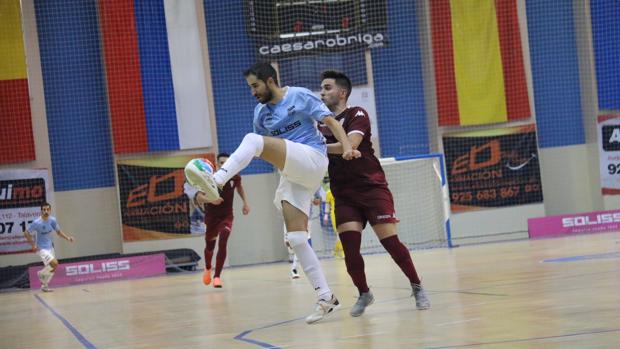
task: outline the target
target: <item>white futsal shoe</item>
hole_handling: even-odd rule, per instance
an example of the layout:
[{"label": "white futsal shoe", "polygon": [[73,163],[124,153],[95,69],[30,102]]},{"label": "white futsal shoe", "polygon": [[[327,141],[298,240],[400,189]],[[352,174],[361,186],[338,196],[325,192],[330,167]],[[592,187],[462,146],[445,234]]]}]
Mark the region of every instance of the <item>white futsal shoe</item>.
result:
[{"label": "white futsal shoe", "polygon": [[220,198],[219,189],[220,189],[215,180],[213,174],[213,169],[210,164],[205,162],[200,159],[194,159],[186,165],[184,172],[186,180],[190,185],[205,193],[208,201],[211,202]]},{"label": "white futsal shoe", "polygon": [[431,305],[422,286],[418,284],[413,283],[411,284],[412,288],[412,296],[415,298],[416,302],[416,307],[418,310],[422,310],[429,309]]},{"label": "white futsal shoe", "polygon": [[327,301],[320,299],[317,303],[314,312],[308,316],[305,320],[307,324],[311,324],[319,321],[323,319],[327,316],[333,313],[336,309],[340,307],[340,303],[334,295],[332,295],[331,299]]}]

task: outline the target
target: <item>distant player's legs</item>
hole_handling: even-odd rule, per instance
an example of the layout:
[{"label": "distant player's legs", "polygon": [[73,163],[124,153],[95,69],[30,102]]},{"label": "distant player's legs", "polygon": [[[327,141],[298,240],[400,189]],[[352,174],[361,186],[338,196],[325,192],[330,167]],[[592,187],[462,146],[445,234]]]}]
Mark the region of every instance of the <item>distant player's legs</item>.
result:
[{"label": "distant player's legs", "polygon": [[54,275],[56,269],[59,263],[57,259],[55,258],[53,250],[47,250],[43,249],[39,250],[38,254],[41,258],[45,266],[42,270],[38,272],[38,276],[41,283],[41,290],[45,292],[51,291],[48,286],[50,282]]},{"label": "distant player's legs", "polygon": [[205,268],[203,276],[203,283],[208,286],[211,283],[212,279],[211,273],[212,269],[212,262],[213,256],[219,233],[220,227],[219,229],[220,224],[219,220],[212,217],[206,217],[205,221],[207,225],[207,230],[205,234],[205,247],[204,252],[205,264]]},{"label": "distant player's legs", "polygon": [[218,251],[216,257],[216,264],[214,276],[214,287],[221,287],[221,282],[220,278],[221,272],[223,268],[227,254],[227,242],[231,232],[228,227],[220,232],[218,239]]},{"label": "distant player's legs", "polygon": [[206,239],[204,252],[205,260],[205,270],[203,276],[203,283],[208,286],[211,282],[212,259],[213,257],[214,251],[217,241],[217,235],[209,238],[206,234],[205,239]]}]

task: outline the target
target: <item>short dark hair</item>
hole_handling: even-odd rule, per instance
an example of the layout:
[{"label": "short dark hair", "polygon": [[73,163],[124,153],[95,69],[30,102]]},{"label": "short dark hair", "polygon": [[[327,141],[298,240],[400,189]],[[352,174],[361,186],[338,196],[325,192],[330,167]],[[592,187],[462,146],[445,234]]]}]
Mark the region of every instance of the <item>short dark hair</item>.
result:
[{"label": "short dark hair", "polygon": [[251,67],[243,72],[244,77],[248,77],[250,75],[256,75],[257,79],[261,80],[266,83],[267,83],[268,78],[272,78],[276,85],[278,85],[277,72],[270,63],[264,62],[260,62],[255,64]]},{"label": "short dark hair", "polygon": [[40,207],[41,210],[43,210],[43,208],[49,206],[51,209],[51,204],[47,202],[43,202]]},{"label": "short dark hair", "polygon": [[321,75],[321,81],[325,79],[334,79],[336,84],[338,86],[347,90],[347,94],[346,96],[348,100],[352,90],[352,84],[350,79],[343,73],[338,71],[332,70],[326,70]]},{"label": "short dark hair", "polygon": [[230,154],[228,153],[222,152],[218,154],[217,155],[216,159],[219,161],[220,158],[223,157],[230,157]]}]

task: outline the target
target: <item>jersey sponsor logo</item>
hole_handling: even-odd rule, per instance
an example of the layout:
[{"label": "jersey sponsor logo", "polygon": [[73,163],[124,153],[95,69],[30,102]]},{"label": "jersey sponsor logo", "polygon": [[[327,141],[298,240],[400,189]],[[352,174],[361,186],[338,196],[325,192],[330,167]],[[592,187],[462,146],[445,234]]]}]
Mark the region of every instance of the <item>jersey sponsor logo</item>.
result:
[{"label": "jersey sponsor logo", "polygon": [[119,261],[112,261],[97,263],[88,263],[80,264],[76,265],[66,266],[66,276],[71,276],[84,275],[95,274],[114,271],[131,270],[130,260],[121,260]]},{"label": "jersey sponsor logo", "polygon": [[273,136],[277,136],[292,130],[300,126],[301,126],[301,121],[297,120],[297,121],[282,128],[275,130],[271,131],[271,135]]},{"label": "jersey sponsor logo", "polygon": [[563,228],[584,226],[596,225],[620,222],[620,213],[598,214],[594,217],[587,216],[580,216],[563,218],[562,221]]}]

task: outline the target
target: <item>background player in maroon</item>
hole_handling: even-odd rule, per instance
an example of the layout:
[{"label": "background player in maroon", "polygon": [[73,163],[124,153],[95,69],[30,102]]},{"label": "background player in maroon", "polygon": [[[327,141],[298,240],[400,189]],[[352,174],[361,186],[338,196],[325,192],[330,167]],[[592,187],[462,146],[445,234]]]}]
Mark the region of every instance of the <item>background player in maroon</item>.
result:
[{"label": "background player in maroon", "polygon": [[366,307],[374,302],[374,297],[370,290],[366,281],[363,258],[360,253],[361,241],[361,232],[368,221],[381,243],[409,280],[418,310],[430,308],[430,303],[424,291],[407,247],[399,240],[396,227],[397,219],[395,213],[393,199],[383,170],[373,150],[371,140],[370,120],[367,112],[362,107],[348,107],[347,103],[352,87],[350,80],[345,74],[334,71],[326,71],[321,76],[321,98],[342,125],[353,148],[361,151],[362,157],[345,162],[337,154],[343,153],[340,145],[328,128],[320,125],[320,129],[328,143],[330,187],[335,198],[335,213],[338,233],[344,249],[347,270],[359,292],[360,296],[350,312],[353,317],[362,315]]},{"label": "background player in maroon", "polygon": [[[196,200],[201,205],[206,204],[205,221],[207,228],[205,238],[206,244],[204,252],[205,260],[205,271],[203,277],[203,283],[208,286],[211,282],[212,259],[215,247],[217,242],[218,248],[215,269],[213,280],[213,286],[217,288],[222,287],[221,274],[225,261],[227,253],[227,242],[231,232],[234,217],[233,212],[233,202],[235,189],[243,201],[242,214],[247,215],[250,210],[241,180],[241,176],[237,174],[231,179],[225,183],[220,191],[220,199],[214,202],[207,203],[207,199],[204,193],[200,192],[196,193]],[[217,169],[229,158],[229,154],[225,153],[220,153],[217,157]]]}]

